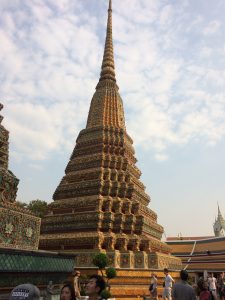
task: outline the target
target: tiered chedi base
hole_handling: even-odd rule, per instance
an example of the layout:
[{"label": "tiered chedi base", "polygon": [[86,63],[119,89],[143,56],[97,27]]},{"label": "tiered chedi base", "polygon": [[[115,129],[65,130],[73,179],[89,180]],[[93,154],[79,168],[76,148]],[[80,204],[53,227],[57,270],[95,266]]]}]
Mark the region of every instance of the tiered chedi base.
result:
[{"label": "tiered chedi base", "polygon": [[[113,128],[107,127],[98,127],[82,130],[78,137],[76,146],[66,169],[66,174],[59,185],[54,195],[54,202],[49,205],[49,213],[42,221],[40,244],[40,249],[63,251],[77,253],[77,265],[90,265],[94,253],[105,250],[112,259],[114,266],[124,268],[148,268],[151,264],[152,252],[169,254],[170,248],[160,240],[164,229],[157,222],[157,215],[147,207],[150,198],[144,191],[145,187],[139,180],[140,172],[135,165],[134,151],[132,147],[132,141],[123,129]],[[171,258],[166,255],[167,267]]]}]

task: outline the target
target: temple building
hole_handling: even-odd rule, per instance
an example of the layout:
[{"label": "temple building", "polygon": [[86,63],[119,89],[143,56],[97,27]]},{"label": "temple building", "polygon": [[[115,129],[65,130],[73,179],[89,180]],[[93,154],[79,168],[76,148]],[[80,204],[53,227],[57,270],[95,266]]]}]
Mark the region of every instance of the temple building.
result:
[{"label": "temple building", "polygon": [[167,238],[167,244],[172,248],[172,254],[181,259],[184,268],[197,276],[202,276],[206,272],[213,272],[217,274],[225,270],[225,252],[224,219],[218,205],[218,215],[213,226],[215,236],[182,237],[184,236]]},{"label": "temple building", "polygon": [[75,147],[66,168],[65,173],[53,196],[53,201],[48,207],[48,214],[42,219],[40,243],[40,249],[51,250],[76,254],[76,267],[91,267],[93,255],[100,252],[105,252],[108,256],[112,267],[133,269],[148,268],[162,269],[166,267],[173,269],[178,269],[182,266],[180,260],[170,254],[170,247],[160,240],[165,229],[157,223],[157,214],[149,208],[150,198],[145,191],[145,187],[140,180],[141,172],[136,165],[135,152],[133,146],[133,142],[126,129],[123,105],[116,80],[114,58],[112,32],[112,4],[109,0],[108,17],[104,52],[100,76],[91,103],[85,129],[81,130],[77,138]]}]

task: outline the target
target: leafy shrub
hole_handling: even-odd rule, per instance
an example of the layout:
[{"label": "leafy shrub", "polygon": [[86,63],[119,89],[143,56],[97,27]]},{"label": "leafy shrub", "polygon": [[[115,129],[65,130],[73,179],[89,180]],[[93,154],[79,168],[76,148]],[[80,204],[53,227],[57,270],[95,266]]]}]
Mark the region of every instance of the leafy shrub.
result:
[{"label": "leafy shrub", "polygon": [[111,294],[109,290],[106,289],[101,292],[101,297],[102,299],[106,299],[111,298]]},{"label": "leafy shrub", "polygon": [[106,269],[106,275],[108,279],[111,279],[116,277],[117,275],[116,269],[112,267],[110,267]]},{"label": "leafy shrub", "polygon": [[98,253],[100,254],[95,255],[93,259],[93,264],[99,268],[100,270],[104,269],[107,265],[108,263],[108,259],[106,255],[107,254],[102,253]]}]

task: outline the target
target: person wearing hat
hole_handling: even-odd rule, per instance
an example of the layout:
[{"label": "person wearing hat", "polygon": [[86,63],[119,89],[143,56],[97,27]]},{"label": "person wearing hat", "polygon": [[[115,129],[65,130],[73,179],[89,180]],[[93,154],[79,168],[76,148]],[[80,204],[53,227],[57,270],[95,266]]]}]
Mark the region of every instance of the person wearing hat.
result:
[{"label": "person wearing hat", "polygon": [[11,292],[9,298],[9,300],[39,300],[40,298],[40,291],[35,285],[28,283],[26,284],[22,284],[15,287]]},{"label": "person wearing hat", "polygon": [[172,289],[172,299],[175,300],[196,300],[196,295],[194,290],[192,286],[189,285],[187,281],[188,279],[188,272],[185,270],[181,270],[180,273],[180,281],[174,284],[173,288]]},{"label": "person wearing hat", "polygon": [[74,269],[75,276],[74,277],[73,284],[75,292],[75,295],[78,300],[81,296],[80,293],[81,289],[80,282],[79,277],[80,279],[80,271]]}]

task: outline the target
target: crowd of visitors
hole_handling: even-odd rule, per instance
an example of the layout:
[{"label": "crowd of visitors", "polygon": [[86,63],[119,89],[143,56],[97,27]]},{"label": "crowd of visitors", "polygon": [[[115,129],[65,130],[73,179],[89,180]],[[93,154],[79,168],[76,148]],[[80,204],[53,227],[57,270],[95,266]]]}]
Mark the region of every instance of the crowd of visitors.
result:
[{"label": "crowd of visitors", "polygon": [[[168,269],[164,269],[165,277],[163,283],[163,299],[166,300],[197,300],[195,299],[202,300],[225,300],[225,275],[223,271],[218,277],[219,278],[215,278],[213,273],[210,273],[207,278],[200,277],[198,281],[196,286],[193,282],[192,284],[188,281],[189,279],[188,272],[185,270],[181,270],[180,275],[180,280],[175,283],[174,280],[170,274]],[[149,289],[150,293],[150,300],[158,300],[158,291],[157,287],[158,283],[156,274],[152,273],[151,278]]]},{"label": "crowd of visitors", "polygon": [[212,273],[209,274],[208,278],[205,278],[201,277],[198,282],[197,287],[197,295],[199,296],[199,300],[206,300],[210,299],[217,300],[225,300],[225,276],[224,272],[223,272],[219,274],[218,278],[214,277],[214,274]]},{"label": "crowd of visitors", "polygon": [[[21,284],[13,289],[9,296],[9,300],[40,300],[41,295],[39,289],[35,285],[31,284]],[[103,277],[99,275],[93,274],[95,275],[90,276],[85,288],[85,294],[87,295],[89,300],[97,300],[101,299],[101,292],[106,288],[106,283]],[[78,300],[81,298],[80,293],[80,283],[78,277],[80,276],[80,272],[77,271],[75,275],[73,284],[70,282],[65,282],[62,287],[60,293],[60,300]],[[49,282],[46,293],[46,299],[50,299],[49,296],[54,294],[52,282]]]},{"label": "crowd of visitors", "polygon": [[[162,296],[164,300],[225,300],[225,275],[223,271],[217,278],[211,272],[208,277],[203,277],[199,278],[197,285],[191,284],[190,285],[188,273],[185,269],[180,271],[180,280],[174,283],[174,280],[170,274],[168,269],[164,269],[163,294]],[[21,284],[13,289],[8,300],[40,300],[40,292],[38,288],[32,284]],[[62,287],[60,293],[60,300],[77,300],[81,299],[81,287],[79,278],[80,276],[80,272],[74,270],[74,278],[73,283],[69,282],[65,282]],[[91,275],[85,286],[85,293],[88,297],[89,300],[97,300],[101,299],[101,293],[106,287],[106,283],[102,276],[98,275]],[[156,273],[152,273],[149,289],[150,293],[150,300],[159,300],[158,291],[158,281]],[[46,300],[51,299],[51,295],[54,294],[53,284],[50,280],[46,290]]]}]

